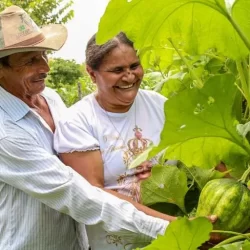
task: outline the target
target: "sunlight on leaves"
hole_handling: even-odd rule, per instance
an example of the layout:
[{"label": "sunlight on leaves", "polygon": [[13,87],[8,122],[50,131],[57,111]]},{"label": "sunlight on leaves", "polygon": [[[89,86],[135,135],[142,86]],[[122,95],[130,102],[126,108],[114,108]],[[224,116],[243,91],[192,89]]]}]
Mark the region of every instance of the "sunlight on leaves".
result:
[{"label": "sunlight on leaves", "polygon": [[244,58],[247,55],[250,48],[250,17],[249,13],[250,5],[250,1],[242,0],[235,1],[232,7],[227,4],[222,0],[182,0],[178,1],[174,0],[149,0],[145,1],[135,0],[128,2],[125,0],[111,0],[108,5],[104,14],[100,21],[97,37],[98,43],[103,43],[114,36],[121,31],[124,31],[130,39],[134,41],[137,49],[152,47],[158,48],[164,47],[168,42],[169,37],[177,47],[183,49],[190,54],[201,54],[211,48],[216,48],[219,53],[234,59]]}]

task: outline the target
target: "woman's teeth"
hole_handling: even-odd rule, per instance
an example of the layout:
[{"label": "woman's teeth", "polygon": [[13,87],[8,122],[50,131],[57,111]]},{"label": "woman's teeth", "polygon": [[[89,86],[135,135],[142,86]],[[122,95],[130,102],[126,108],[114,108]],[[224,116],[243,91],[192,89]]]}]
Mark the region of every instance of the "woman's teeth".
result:
[{"label": "woman's teeth", "polygon": [[127,89],[133,87],[134,84],[129,84],[131,85],[122,86],[118,86],[118,88],[125,89]]}]

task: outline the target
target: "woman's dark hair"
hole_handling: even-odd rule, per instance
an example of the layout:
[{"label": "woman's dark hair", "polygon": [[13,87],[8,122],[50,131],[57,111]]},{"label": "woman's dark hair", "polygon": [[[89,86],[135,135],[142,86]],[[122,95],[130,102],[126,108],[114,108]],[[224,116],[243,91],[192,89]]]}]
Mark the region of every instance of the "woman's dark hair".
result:
[{"label": "woman's dark hair", "polygon": [[87,45],[85,53],[86,55],[86,64],[92,68],[94,70],[98,70],[103,61],[104,57],[110,53],[113,49],[117,47],[121,44],[127,45],[133,48],[133,42],[127,38],[127,36],[122,32],[121,32],[112,39],[106,42],[105,44],[99,45],[96,44],[96,34],[93,35],[88,42]]}]

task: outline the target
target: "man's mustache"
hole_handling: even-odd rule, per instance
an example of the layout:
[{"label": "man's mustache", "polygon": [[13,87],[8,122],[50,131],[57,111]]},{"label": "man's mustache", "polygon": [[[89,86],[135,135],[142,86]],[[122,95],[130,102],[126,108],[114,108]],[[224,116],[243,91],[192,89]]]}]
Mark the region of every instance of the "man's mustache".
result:
[{"label": "man's mustache", "polygon": [[40,73],[38,77],[33,80],[35,81],[44,80],[47,76],[47,74],[45,73],[41,73],[41,75]]}]

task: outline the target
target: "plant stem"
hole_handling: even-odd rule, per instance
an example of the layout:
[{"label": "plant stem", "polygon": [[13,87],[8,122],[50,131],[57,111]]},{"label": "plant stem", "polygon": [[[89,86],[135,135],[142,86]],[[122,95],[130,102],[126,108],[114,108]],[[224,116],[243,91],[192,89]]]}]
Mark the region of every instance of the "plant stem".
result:
[{"label": "plant stem", "polygon": [[215,0],[215,1],[221,12],[228,20],[232,25],[244,43],[245,45],[248,49],[250,52],[250,42],[243,32],[241,30],[237,24],[232,18],[230,14],[223,8],[218,0]]},{"label": "plant stem", "polygon": [[246,81],[247,83],[248,88],[249,86],[249,76],[248,67],[247,60],[244,59],[242,65],[243,65],[243,69],[245,76]]},{"label": "plant stem", "polygon": [[249,107],[247,106],[244,112],[244,120],[248,120],[249,111]]},{"label": "plant stem", "polygon": [[250,92],[250,83],[249,85],[250,77],[250,66],[249,68],[250,62],[250,56],[249,54],[247,68],[248,76],[248,80],[249,94]]},{"label": "plant stem", "polygon": [[190,73],[194,80],[196,80],[196,84],[195,84],[197,88],[202,88],[204,84],[203,83],[200,78],[196,75],[188,61],[181,53],[179,49],[175,46],[171,38],[168,38],[169,41],[178,54],[189,70]]},{"label": "plant stem", "polygon": [[250,43],[246,36],[245,35],[238,26],[235,22],[230,15],[227,15],[228,20],[229,20],[235,29],[242,40],[250,52]]},{"label": "plant stem", "polygon": [[225,58],[221,57],[218,56],[210,53],[205,53],[205,55],[218,60],[222,62],[225,62]]},{"label": "plant stem", "polygon": [[[241,93],[246,100],[246,97],[243,90],[241,88],[237,82],[237,79],[235,83],[235,84],[238,89]],[[238,81],[240,82],[239,79]],[[247,107],[248,107],[248,106],[247,105]]]},{"label": "plant stem", "polygon": [[247,101],[248,107],[250,107],[250,96],[247,83],[245,77],[244,71],[242,66],[241,61],[236,61],[237,68],[238,70],[241,83],[244,94],[245,97]]},{"label": "plant stem", "polygon": [[159,64],[158,67],[158,68],[163,79],[166,79],[165,73],[164,75],[160,66]]},{"label": "plant stem", "polygon": [[243,234],[232,237],[229,238],[221,242],[215,246],[216,248],[224,245],[227,244],[234,242],[238,240],[245,239],[250,237],[250,233],[246,234]]},{"label": "plant stem", "polygon": [[250,173],[250,168],[248,164],[248,168],[243,174],[239,181],[244,184],[246,183],[247,178]]},{"label": "plant stem", "polygon": [[242,235],[244,234],[232,231],[216,230],[212,230],[212,233],[222,233],[229,234],[238,235]]}]

